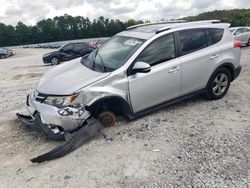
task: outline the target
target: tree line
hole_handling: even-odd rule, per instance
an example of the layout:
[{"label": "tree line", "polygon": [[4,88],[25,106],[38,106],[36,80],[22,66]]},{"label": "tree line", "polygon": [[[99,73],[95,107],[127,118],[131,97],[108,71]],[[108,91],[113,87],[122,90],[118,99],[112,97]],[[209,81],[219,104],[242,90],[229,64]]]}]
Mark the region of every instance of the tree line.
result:
[{"label": "tree line", "polygon": [[231,10],[217,10],[209,12],[202,13],[196,16],[191,16],[184,18],[185,20],[189,21],[208,20],[214,20],[212,19],[220,20],[223,22],[231,23],[231,26],[250,26],[250,9],[235,9]]},{"label": "tree line", "polygon": [[[33,26],[29,26],[19,21],[16,26],[7,25],[0,22],[0,46],[9,46],[30,44],[39,43],[69,40],[85,38],[108,37],[113,35],[121,31],[130,26],[143,23],[143,21],[137,21],[133,19],[124,22],[117,19],[111,19],[105,18],[101,16],[97,19],[91,20],[87,17],[83,17],[79,16],[73,17],[69,15],[65,14],[64,16],[55,17],[52,19],[45,19],[38,22]],[[196,16],[191,16],[183,18],[188,21],[192,21],[214,19],[218,19],[224,22],[232,23],[232,26],[250,26],[250,9],[235,9],[233,10],[217,10],[200,14]]]},{"label": "tree line", "polygon": [[76,16],[74,17],[66,14],[63,16],[55,17],[52,19],[45,19],[37,22],[35,26],[29,26],[19,21],[16,26],[6,25],[0,22],[0,46],[9,46],[30,44],[60,41],[77,39],[86,38],[109,37],[117,33],[122,31],[128,27],[137,24],[144,23],[141,21],[136,21],[132,19],[125,22],[123,22],[118,19],[109,19],[102,16],[92,21],[87,17]]}]

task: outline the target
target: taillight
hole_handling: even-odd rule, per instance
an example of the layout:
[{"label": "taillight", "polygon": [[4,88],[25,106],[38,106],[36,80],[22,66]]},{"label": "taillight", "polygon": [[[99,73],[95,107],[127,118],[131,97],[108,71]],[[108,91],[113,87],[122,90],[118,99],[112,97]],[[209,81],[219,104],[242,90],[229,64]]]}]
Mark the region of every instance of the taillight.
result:
[{"label": "taillight", "polygon": [[239,49],[242,45],[241,46],[241,41],[234,41],[234,46],[235,48],[239,47]]}]

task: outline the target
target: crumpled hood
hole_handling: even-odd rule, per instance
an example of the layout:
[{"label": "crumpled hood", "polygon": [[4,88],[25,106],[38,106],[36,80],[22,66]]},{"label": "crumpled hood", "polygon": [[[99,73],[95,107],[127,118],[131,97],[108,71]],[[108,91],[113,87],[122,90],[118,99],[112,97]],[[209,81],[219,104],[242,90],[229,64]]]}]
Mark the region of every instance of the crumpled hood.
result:
[{"label": "crumpled hood", "polygon": [[70,95],[80,89],[105,77],[109,75],[111,73],[102,73],[93,71],[81,64],[81,58],[79,58],[68,62],[66,62],[53,68],[46,72],[44,74],[37,85],[36,90],[41,93],[53,95]]}]

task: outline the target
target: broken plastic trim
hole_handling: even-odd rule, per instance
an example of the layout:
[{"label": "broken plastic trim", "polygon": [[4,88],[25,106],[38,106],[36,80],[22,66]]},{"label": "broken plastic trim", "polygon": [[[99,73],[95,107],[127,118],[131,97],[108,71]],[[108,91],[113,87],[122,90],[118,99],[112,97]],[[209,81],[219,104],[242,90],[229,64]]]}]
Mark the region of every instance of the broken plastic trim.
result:
[{"label": "broken plastic trim", "polygon": [[30,116],[26,116],[18,113],[16,114],[18,118],[22,123],[25,126],[30,129],[32,129],[45,135],[48,139],[55,140],[64,141],[65,139],[65,138],[64,134],[60,133],[55,133],[51,130],[45,125],[42,122],[39,113],[36,112],[34,115],[34,119]]},{"label": "broken plastic trim", "polygon": [[92,118],[88,120],[87,121],[87,125],[86,125],[77,131],[72,134],[67,134],[66,137],[66,141],[60,145],[50,151],[49,152],[32,159],[30,160],[34,163],[40,163],[51,160],[59,158],[64,156],[73,151],[89,140],[97,135],[101,130],[103,128],[100,122],[97,120],[93,118]]}]

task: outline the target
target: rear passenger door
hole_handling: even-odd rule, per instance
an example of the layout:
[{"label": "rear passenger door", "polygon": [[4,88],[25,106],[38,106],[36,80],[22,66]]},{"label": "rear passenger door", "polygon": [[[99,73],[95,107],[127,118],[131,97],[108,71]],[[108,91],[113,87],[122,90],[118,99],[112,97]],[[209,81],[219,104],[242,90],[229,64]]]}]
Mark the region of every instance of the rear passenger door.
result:
[{"label": "rear passenger door", "polygon": [[214,28],[207,29],[203,28],[201,29],[193,29],[185,30],[177,32],[180,59],[182,66],[181,96],[182,95],[188,94],[205,87],[208,80],[213,70],[214,64],[216,64],[220,55],[220,50],[216,44],[221,40],[224,30],[222,29],[212,29]]}]

